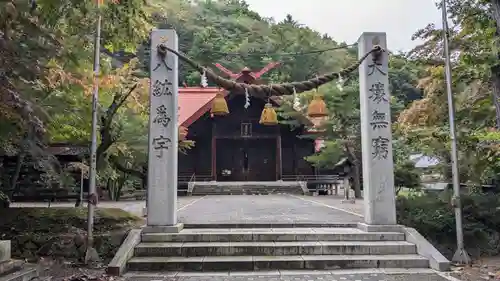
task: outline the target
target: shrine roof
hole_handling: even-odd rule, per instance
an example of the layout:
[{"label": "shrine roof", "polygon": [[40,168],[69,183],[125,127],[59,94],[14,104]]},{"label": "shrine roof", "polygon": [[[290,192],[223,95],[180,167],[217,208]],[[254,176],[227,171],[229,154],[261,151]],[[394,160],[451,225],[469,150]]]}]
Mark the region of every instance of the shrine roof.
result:
[{"label": "shrine roof", "polygon": [[[185,127],[189,127],[193,123],[210,110],[212,101],[220,90],[218,87],[179,87],[179,101],[178,99],[179,111],[178,124]],[[318,128],[321,122],[320,118],[309,118],[302,114],[297,114],[296,118],[308,126],[313,127],[308,130],[310,132],[318,132]],[[272,99],[276,104],[281,105],[284,100],[280,97],[273,97]]]},{"label": "shrine roof", "polygon": [[209,110],[210,110],[212,100],[214,99],[216,95],[220,90],[216,87],[205,87],[207,88],[199,87],[179,87],[179,94],[178,103],[179,109],[178,124],[185,127],[189,126]]}]

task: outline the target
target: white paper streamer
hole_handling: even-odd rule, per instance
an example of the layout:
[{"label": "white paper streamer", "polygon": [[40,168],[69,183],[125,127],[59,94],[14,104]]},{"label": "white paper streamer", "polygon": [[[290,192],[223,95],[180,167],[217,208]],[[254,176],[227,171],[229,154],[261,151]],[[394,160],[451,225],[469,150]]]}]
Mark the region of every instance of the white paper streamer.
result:
[{"label": "white paper streamer", "polygon": [[245,87],[245,101],[244,108],[247,109],[250,105],[250,97],[248,91],[247,87],[246,89]]},{"label": "white paper streamer", "polygon": [[205,73],[204,71],[201,77],[201,85],[204,89],[205,88],[209,85],[208,84],[207,78]]}]

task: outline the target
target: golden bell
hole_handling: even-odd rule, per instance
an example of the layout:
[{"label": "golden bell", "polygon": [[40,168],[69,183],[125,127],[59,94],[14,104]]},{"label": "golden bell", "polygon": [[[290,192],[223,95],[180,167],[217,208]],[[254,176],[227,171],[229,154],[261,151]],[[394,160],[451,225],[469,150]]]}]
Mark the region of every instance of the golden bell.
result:
[{"label": "golden bell", "polygon": [[307,114],[308,116],[313,118],[318,117],[324,117],[328,116],[328,109],[327,109],[325,101],[323,99],[322,95],[318,94],[315,94],[313,99],[310,103],[307,110]]},{"label": "golden bell", "polygon": [[211,110],[211,114],[219,116],[223,116],[228,114],[229,112],[228,106],[224,96],[222,93],[218,93],[214,99],[212,103]]},{"label": "golden bell", "polygon": [[187,128],[183,126],[179,126],[178,129],[178,140],[181,141],[185,140],[187,136],[188,132],[188,128]]},{"label": "golden bell", "polygon": [[269,125],[267,126],[278,125],[277,114],[276,112],[270,103],[266,103],[261,115],[261,117],[259,123],[263,125]]}]

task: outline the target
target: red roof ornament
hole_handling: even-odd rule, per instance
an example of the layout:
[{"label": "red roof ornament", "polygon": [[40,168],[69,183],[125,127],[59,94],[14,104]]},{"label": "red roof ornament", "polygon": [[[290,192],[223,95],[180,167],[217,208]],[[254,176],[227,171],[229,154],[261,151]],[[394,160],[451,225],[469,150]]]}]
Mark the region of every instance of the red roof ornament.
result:
[{"label": "red roof ornament", "polygon": [[261,76],[277,66],[280,65],[280,62],[271,62],[259,71],[255,72],[252,72],[250,68],[246,67],[245,67],[238,73],[234,73],[218,63],[215,64],[216,67],[224,73],[230,78],[239,82],[244,82],[250,84],[251,84],[261,77]]}]

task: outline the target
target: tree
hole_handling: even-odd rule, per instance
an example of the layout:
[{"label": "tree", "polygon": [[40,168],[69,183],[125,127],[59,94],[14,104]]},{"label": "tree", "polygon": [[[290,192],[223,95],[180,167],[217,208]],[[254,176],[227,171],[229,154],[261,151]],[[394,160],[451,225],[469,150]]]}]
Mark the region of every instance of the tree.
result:
[{"label": "tree", "polygon": [[407,161],[399,165],[395,165],[394,176],[394,183],[396,196],[400,192],[403,187],[410,189],[415,189],[420,187],[421,182],[420,177],[420,173],[416,170],[415,165],[412,161],[407,160]]},{"label": "tree", "polygon": [[[9,189],[15,190],[20,169],[27,157],[44,162],[43,166],[49,171],[53,170],[56,174],[61,172],[56,159],[46,152],[45,145],[49,140],[62,139],[60,135],[54,134],[55,129],[70,139],[74,137],[81,140],[86,135],[85,131],[72,130],[71,124],[79,124],[83,119],[85,110],[81,111],[89,104],[84,95],[89,92],[92,79],[91,66],[93,35],[97,10],[91,1],[72,1],[68,0],[42,1],[5,1],[0,4],[0,27],[1,31],[0,46],[1,53],[0,58],[1,71],[0,88],[2,109],[0,115],[2,127],[0,131],[0,142],[2,151],[8,155],[17,155],[17,169],[8,180],[4,181]],[[147,17],[144,13],[145,5],[139,0],[133,0],[125,3],[104,5],[101,12],[107,17],[116,17],[129,20],[103,25],[103,43],[106,48],[125,48],[135,45],[137,39],[147,35],[148,30]],[[58,117],[65,115],[66,123],[58,122]],[[81,103],[75,108],[77,101]]]},{"label": "tree", "polygon": [[[450,46],[453,55],[452,66],[453,79],[452,83],[456,106],[456,120],[458,133],[461,180],[479,183],[492,177],[498,177],[500,170],[497,164],[489,157],[492,153],[491,147],[487,147],[479,145],[481,141],[478,136],[484,135],[491,127],[495,126],[495,108],[498,102],[498,91],[495,86],[496,68],[498,61],[497,46],[491,42],[497,42],[496,25],[495,19],[492,15],[496,8],[494,1],[448,1],[449,15],[455,24],[450,32]],[[409,57],[427,65],[426,70],[421,77],[419,86],[424,90],[424,99],[414,102],[403,112],[399,118],[398,126],[406,136],[410,145],[440,159],[442,163],[443,173],[447,179],[451,179],[449,148],[446,90],[445,90],[443,61],[441,57],[442,43],[442,31],[431,25],[417,32],[413,37],[423,39],[424,43],[410,52]]]}]

